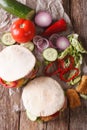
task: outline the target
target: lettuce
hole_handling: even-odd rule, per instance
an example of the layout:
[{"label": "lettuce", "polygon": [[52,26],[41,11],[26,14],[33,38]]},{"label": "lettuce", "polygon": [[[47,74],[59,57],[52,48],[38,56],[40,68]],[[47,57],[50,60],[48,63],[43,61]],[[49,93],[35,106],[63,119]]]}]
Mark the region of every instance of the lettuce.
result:
[{"label": "lettuce", "polygon": [[78,37],[80,35],[76,34],[72,34],[68,36],[68,38],[71,44],[76,50],[79,54],[79,52],[82,53],[87,53],[87,52],[83,47],[81,42],[79,42]]}]

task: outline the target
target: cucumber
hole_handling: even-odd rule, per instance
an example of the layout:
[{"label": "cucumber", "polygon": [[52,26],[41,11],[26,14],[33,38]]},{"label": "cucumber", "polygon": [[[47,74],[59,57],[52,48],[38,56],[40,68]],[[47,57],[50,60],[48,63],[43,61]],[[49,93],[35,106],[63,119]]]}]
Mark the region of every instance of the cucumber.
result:
[{"label": "cucumber", "polygon": [[10,45],[12,45],[16,43],[16,42],[13,38],[10,32],[3,34],[3,36],[1,38],[2,43],[7,46]]},{"label": "cucumber", "polygon": [[7,11],[8,12],[20,18],[29,19],[30,19],[34,16],[35,12],[36,11],[27,6],[15,0],[0,0],[0,7]]},{"label": "cucumber", "polygon": [[43,51],[43,56],[45,60],[50,61],[55,61],[57,59],[58,55],[58,53],[56,49],[52,48],[48,48]]},{"label": "cucumber", "polygon": [[34,49],[34,44],[31,42],[27,42],[25,43],[21,43],[22,46],[30,50],[31,51],[35,50]]},{"label": "cucumber", "polygon": [[87,95],[83,94],[80,94],[80,95],[83,99],[87,100]]},{"label": "cucumber", "polygon": [[27,110],[26,113],[28,118],[32,121],[36,121],[37,119],[37,117],[33,115]]}]

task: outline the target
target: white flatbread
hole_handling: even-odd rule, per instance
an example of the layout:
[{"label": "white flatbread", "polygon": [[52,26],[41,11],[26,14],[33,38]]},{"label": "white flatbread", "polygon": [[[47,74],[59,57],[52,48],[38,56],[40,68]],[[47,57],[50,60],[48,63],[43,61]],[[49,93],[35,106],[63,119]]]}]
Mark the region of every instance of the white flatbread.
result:
[{"label": "white flatbread", "polygon": [[0,52],[0,76],[3,80],[8,81],[14,81],[24,77],[30,73],[34,67],[35,66],[36,60],[33,54],[27,49],[19,45],[11,45],[13,46],[9,46],[4,49]]},{"label": "white flatbread", "polygon": [[25,109],[29,111],[31,114],[36,116],[37,117],[44,116],[48,116],[53,114],[60,110],[63,106],[65,101],[65,98],[63,90],[60,85],[57,81],[51,78],[47,77],[40,77],[38,78],[37,78],[28,83],[24,89],[23,88],[22,98]]}]

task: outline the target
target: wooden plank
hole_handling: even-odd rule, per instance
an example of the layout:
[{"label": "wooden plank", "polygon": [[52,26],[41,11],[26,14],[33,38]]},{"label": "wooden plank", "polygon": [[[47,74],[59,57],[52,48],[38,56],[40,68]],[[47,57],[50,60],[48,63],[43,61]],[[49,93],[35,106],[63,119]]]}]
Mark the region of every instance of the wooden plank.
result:
[{"label": "wooden plank", "polygon": [[70,129],[71,130],[86,130],[87,128],[87,102],[86,101],[82,101],[82,106],[81,107],[70,111],[70,127],[69,125]]},{"label": "wooden plank", "polygon": [[19,123],[19,113],[13,112],[13,99],[10,98],[12,97],[10,97],[8,89],[6,89],[0,86],[0,130],[18,130],[19,126],[18,127]]},{"label": "wooden plank", "polygon": [[[87,42],[86,44],[87,40],[87,28],[86,30],[87,24],[87,1],[85,0],[71,0],[71,17],[74,29],[76,33],[80,34],[81,42],[82,40],[83,45],[86,49],[87,51]],[[81,107],[71,111],[70,114],[70,130],[86,130],[87,128],[87,102],[83,100],[82,101],[82,105]],[[87,57],[86,55],[86,59],[87,61]]]},{"label": "wooden plank", "polygon": [[86,30],[87,24],[87,0],[71,0],[71,18],[72,22],[75,32],[78,32],[76,33],[80,34],[81,39],[83,42],[84,48],[85,46],[87,50],[87,42],[86,44],[87,40],[87,28]]}]

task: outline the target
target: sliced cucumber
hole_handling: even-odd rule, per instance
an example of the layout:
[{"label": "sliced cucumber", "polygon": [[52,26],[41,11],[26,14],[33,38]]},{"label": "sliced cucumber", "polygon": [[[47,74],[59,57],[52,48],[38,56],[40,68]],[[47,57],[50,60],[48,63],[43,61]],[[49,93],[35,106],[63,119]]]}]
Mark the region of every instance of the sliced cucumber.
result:
[{"label": "sliced cucumber", "polygon": [[26,113],[28,117],[31,121],[36,121],[37,119],[37,117],[33,115],[27,110]]},{"label": "sliced cucumber", "polygon": [[87,95],[83,94],[80,94],[80,95],[83,99],[87,100]]},{"label": "sliced cucumber", "polygon": [[48,61],[55,61],[57,59],[58,55],[58,53],[56,49],[52,48],[48,48],[43,51],[43,55],[44,59],[46,59]]},{"label": "sliced cucumber", "polygon": [[16,43],[16,42],[13,38],[10,32],[3,34],[2,38],[1,39],[1,40],[3,44],[9,46],[7,45],[12,45]]},{"label": "sliced cucumber", "polygon": [[31,8],[15,0],[0,0],[0,7],[4,9],[10,13],[21,18],[30,19],[34,16],[35,12],[35,10],[31,9]]},{"label": "sliced cucumber", "polygon": [[28,42],[26,43],[22,43],[20,44],[31,51],[35,50],[34,49],[34,44],[32,42]]}]

